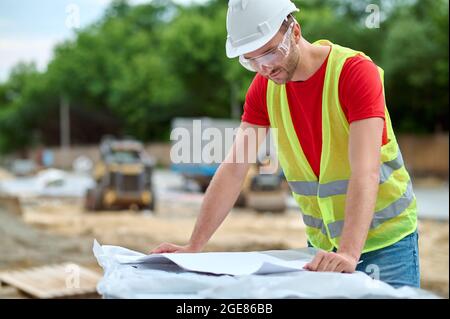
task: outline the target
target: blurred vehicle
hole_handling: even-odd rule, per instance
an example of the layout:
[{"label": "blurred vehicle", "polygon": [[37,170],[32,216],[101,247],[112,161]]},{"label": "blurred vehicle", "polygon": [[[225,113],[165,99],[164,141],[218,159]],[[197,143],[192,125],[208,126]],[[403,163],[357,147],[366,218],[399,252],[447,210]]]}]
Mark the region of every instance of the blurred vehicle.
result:
[{"label": "blurred vehicle", "polygon": [[[228,150],[231,146],[232,140],[226,140],[227,134],[232,136],[234,130],[239,127],[239,121],[223,119],[215,119],[204,117],[202,118],[175,118],[172,122],[172,132],[176,132],[176,130],[183,130],[190,139],[187,141],[173,141],[173,147],[179,143],[185,143],[183,152],[188,155],[181,163],[172,163],[171,170],[180,174],[184,177],[186,181],[195,181],[199,186],[201,191],[205,192],[211,180]],[[209,152],[203,152],[206,146],[210,149],[214,149],[214,151],[221,151],[220,158],[215,158],[215,156]],[[205,134],[211,135],[211,130],[216,130],[216,137],[209,140],[204,138]]]},{"label": "blurred vehicle", "polygon": [[94,165],[93,176],[96,186],[87,190],[85,198],[85,208],[90,211],[95,211],[107,209],[124,208],[133,208],[155,210],[155,192],[152,183],[153,170],[155,161],[145,153],[142,143],[130,138],[119,140],[109,136],[103,138],[100,145],[101,160]]},{"label": "blurred vehicle", "polygon": [[30,159],[17,159],[12,161],[10,168],[10,170],[14,175],[19,176],[28,176],[32,175],[36,172],[38,168],[36,162]]},{"label": "blurred vehicle", "polygon": [[266,212],[281,213],[285,211],[287,207],[286,200],[286,191],[283,185],[283,175],[278,169],[276,173],[268,174],[260,173],[260,169],[266,162],[260,162],[251,166],[245,180],[240,194],[236,203],[236,207],[244,207],[251,208],[259,212]]},{"label": "blurred vehicle", "polygon": [[[205,192],[216,171],[230,149],[234,139],[234,130],[239,127],[240,121],[206,118],[175,118],[172,122],[172,131],[176,135],[189,137],[189,141],[173,140],[172,151],[175,147],[178,151],[185,145],[184,151],[190,155],[181,163],[172,163],[171,170],[180,174],[184,177],[187,183],[193,181],[198,184],[201,191]],[[271,174],[261,174],[259,169],[267,162],[260,161],[251,166],[244,182],[243,187],[235,206],[252,208],[259,211],[283,212],[286,208],[286,192],[283,186],[283,176],[279,169]],[[260,147],[258,158],[269,159],[274,156],[275,150],[269,138]],[[211,150],[219,152],[220,158],[212,154]],[[207,147],[209,152],[204,151]]]}]

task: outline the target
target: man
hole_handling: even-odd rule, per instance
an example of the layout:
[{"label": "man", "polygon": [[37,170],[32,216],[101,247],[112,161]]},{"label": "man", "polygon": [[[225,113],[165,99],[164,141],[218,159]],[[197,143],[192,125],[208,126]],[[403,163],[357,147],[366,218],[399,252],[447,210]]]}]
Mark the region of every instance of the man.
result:
[{"label": "man", "polygon": [[[323,40],[312,44],[302,37],[301,27],[291,14],[299,10],[290,0],[230,0],[227,20],[228,39],[226,44],[227,56],[231,58],[239,57],[240,64],[257,73],[247,94],[241,126],[243,130],[256,130],[260,128],[275,128],[279,160],[303,216],[309,245],[319,249],[314,259],[305,268],[311,271],[351,272],[364,271],[396,287],[407,285],[420,287],[416,202],[409,175],[404,165],[385,103],[382,71],[364,54]],[[249,167],[249,163],[234,163],[232,159],[241,148],[250,157],[251,151],[240,132],[225,162],[219,168],[208,189],[194,230],[188,245],[182,246],[164,243],[151,252],[196,252],[201,251],[233,206]]]}]

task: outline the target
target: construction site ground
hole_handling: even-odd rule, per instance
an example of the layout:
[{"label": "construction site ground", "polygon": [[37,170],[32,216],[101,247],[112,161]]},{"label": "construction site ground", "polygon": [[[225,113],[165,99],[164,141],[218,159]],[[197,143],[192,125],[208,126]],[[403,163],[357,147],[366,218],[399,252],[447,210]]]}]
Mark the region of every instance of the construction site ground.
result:
[{"label": "construction site ground", "polygon": [[[95,213],[84,211],[81,198],[28,198],[22,200],[22,215],[0,209],[0,271],[15,270],[35,266],[66,262],[74,262],[101,273],[101,269],[97,264],[92,252],[93,240],[97,239],[101,244],[118,245],[144,252],[148,252],[161,242],[186,243],[190,236],[198,213],[203,195],[199,193],[190,193],[173,190],[160,193],[156,213],[148,211],[107,211]],[[205,251],[246,251],[299,248],[306,246],[305,228],[298,210],[292,207],[282,214],[268,213],[260,213],[247,209],[234,209],[206,247]],[[449,229],[448,220],[421,219],[419,223],[420,243],[420,261],[422,281],[422,287],[445,297],[449,297]],[[11,287],[0,287],[0,298],[25,298],[19,292]]]}]

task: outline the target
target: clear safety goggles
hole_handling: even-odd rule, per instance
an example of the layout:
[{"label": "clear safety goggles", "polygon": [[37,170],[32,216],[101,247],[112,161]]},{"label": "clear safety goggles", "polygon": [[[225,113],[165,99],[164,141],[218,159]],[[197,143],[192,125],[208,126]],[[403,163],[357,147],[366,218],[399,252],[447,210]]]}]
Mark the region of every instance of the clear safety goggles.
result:
[{"label": "clear safety goggles", "polygon": [[269,69],[281,62],[285,57],[289,55],[290,50],[291,46],[291,37],[292,31],[296,21],[293,21],[290,25],[283,38],[279,45],[268,52],[260,56],[250,59],[246,59],[242,54],[239,58],[239,62],[248,70],[254,72],[259,72],[264,70]]}]

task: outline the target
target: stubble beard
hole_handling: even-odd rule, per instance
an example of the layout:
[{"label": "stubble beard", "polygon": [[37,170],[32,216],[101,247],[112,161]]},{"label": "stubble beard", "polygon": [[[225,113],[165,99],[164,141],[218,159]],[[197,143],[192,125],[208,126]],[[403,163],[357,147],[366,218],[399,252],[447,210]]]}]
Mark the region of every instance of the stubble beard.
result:
[{"label": "stubble beard", "polygon": [[300,54],[298,49],[296,47],[296,49],[292,51],[292,57],[293,58],[289,59],[288,64],[286,70],[288,75],[287,78],[286,82],[287,82],[291,81],[294,75],[300,60]]},{"label": "stubble beard", "polygon": [[279,85],[283,85],[292,80],[293,77],[297,68],[298,64],[300,60],[300,55],[297,48],[297,50],[293,50],[290,55],[290,56],[287,57],[287,62],[285,66],[280,67],[280,70],[284,71],[286,73],[286,77],[282,79],[277,79],[279,80],[272,79],[272,82],[273,81]]}]

